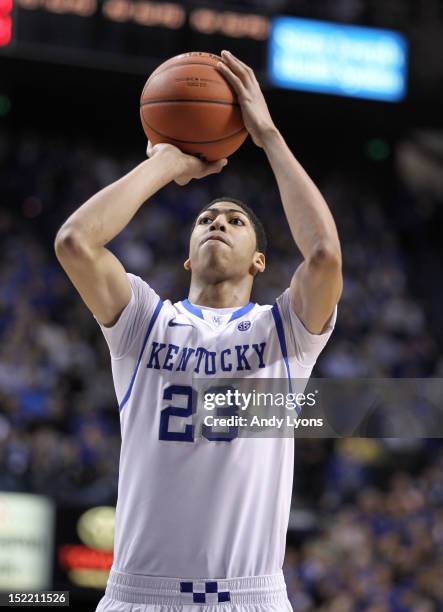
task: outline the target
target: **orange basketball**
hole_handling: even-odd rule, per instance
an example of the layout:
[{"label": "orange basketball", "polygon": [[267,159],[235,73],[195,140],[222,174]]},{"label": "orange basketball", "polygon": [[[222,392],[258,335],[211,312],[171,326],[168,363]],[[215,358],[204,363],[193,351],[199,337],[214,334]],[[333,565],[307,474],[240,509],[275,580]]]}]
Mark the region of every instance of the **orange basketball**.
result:
[{"label": "orange basketball", "polygon": [[219,56],[204,52],[188,52],[174,57],[161,64],[150,76],[142,92],[140,103],[140,113],[144,132],[153,145],[162,142],[173,144],[186,153],[198,156],[208,161],[213,161],[229,156],[239,148],[247,136],[235,91],[216,67],[217,62],[222,60]]}]

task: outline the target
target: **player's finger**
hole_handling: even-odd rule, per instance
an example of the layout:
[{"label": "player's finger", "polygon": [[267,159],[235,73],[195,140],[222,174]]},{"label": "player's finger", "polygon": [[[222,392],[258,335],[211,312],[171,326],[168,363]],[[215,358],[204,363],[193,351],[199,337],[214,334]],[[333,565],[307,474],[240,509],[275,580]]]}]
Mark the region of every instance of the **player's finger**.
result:
[{"label": "player's finger", "polygon": [[225,64],[222,62],[217,62],[217,66],[226,79],[233,87],[237,94],[244,94],[244,84],[240,78]]},{"label": "player's finger", "polygon": [[222,50],[221,54],[223,58],[227,58],[228,60],[238,64],[242,66],[245,69],[250,69],[248,65],[244,62],[237,56],[232,53],[231,51],[227,50]]},{"label": "player's finger", "polygon": [[225,157],[217,161],[208,163],[206,169],[206,173],[209,174],[218,173],[227,165],[228,161]]},{"label": "player's finger", "polygon": [[151,156],[153,152],[153,148],[152,144],[149,139],[148,141],[147,148],[146,152],[148,157],[152,157]]},{"label": "player's finger", "polygon": [[238,70],[241,75],[246,78],[248,77],[253,79],[255,75],[251,67],[250,67],[230,52],[226,50],[222,50],[222,58],[227,61],[229,66],[233,69],[234,72]]}]

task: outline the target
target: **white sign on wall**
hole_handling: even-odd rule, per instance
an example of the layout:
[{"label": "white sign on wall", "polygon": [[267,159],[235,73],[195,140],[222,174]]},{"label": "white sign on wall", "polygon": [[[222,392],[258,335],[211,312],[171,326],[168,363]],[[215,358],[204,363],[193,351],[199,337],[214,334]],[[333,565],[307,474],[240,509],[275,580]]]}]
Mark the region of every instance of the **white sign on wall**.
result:
[{"label": "white sign on wall", "polygon": [[39,590],[51,588],[52,563],[55,516],[53,504],[49,499],[38,495],[19,493],[0,492],[0,591],[19,590]]}]

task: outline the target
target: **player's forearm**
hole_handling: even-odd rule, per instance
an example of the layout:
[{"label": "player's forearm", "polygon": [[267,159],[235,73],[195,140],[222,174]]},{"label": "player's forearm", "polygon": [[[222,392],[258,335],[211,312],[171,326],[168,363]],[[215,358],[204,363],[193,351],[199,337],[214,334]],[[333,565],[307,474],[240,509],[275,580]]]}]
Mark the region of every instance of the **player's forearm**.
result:
[{"label": "player's forearm", "polygon": [[311,179],[292,153],[279,132],[275,129],[270,131],[264,138],[264,149],[276,178],[284,209],[292,235],[305,260],[313,259],[320,253],[329,257],[340,259],[341,255],[339,240],[335,223],[329,208],[321,194]]},{"label": "player's forearm", "polygon": [[167,154],[158,154],[140,164],[125,176],[95,194],[74,212],[63,225],[59,233],[62,234],[68,230],[73,232],[83,244],[93,248],[106,245],[124,229],[144,202],[152,196],[160,189],[174,179],[177,173],[177,168],[170,161]]}]

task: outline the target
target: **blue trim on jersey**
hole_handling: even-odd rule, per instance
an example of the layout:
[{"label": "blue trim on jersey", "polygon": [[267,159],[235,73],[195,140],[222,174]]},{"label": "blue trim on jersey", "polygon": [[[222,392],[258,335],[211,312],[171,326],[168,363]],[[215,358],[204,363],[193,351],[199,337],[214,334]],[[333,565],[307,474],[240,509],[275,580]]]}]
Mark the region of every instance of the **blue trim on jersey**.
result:
[{"label": "blue trim on jersey", "polygon": [[196,316],[204,320],[203,314],[200,308],[195,306],[191,303],[190,303],[188,299],[186,299],[181,301],[182,305],[190,312]]},{"label": "blue trim on jersey", "polygon": [[283,324],[279,309],[277,303],[272,306],[272,312],[274,319],[281,350],[285,364],[288,378],[289,386],[289,392],[292,393],[292,389],[290,369],[289,364],[288,358],[286,341],[285,337]]},{"label": "blue trim on jersey", "polygon": [[[182,306],[196,316],[204,320],[204,317],[201,308],[194,305],[187,299],[181,301]],[[246,314],[255,306],[255,302],[250,302],[244,306],[233,312],[229,321],[230,322]]]},{"label": "blue trim on jersey", "polygon": [[148,327],[138,359],[135,369],[130,382],[129,386],[123,399],[119,406],[119,412],[121,412],[123,408],[129,399],[131,394],[136,375],[139,367],[146,344],[151,331],[157,319],[161,309],[164,304],[163,300],[160,298],[155,309],[150,321]]},{"label": "blue trim on jersey", "polygon": [[249,302],[249,303],[237,310],[233,312],[229,321],[230,322],[246,314],[255,306],[255,302]]}]

